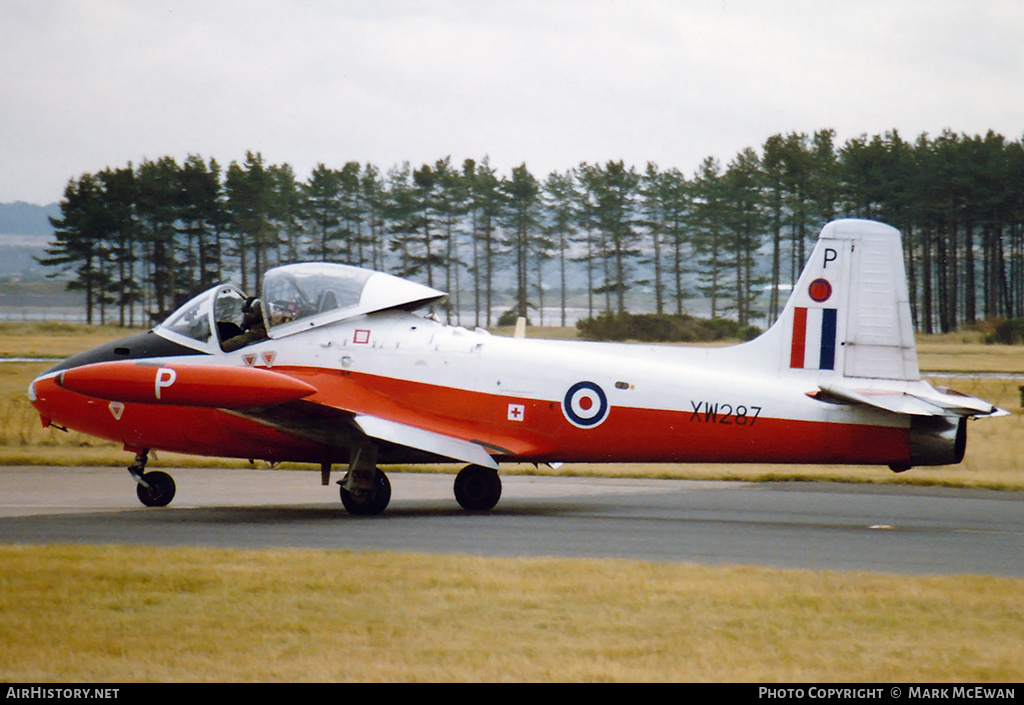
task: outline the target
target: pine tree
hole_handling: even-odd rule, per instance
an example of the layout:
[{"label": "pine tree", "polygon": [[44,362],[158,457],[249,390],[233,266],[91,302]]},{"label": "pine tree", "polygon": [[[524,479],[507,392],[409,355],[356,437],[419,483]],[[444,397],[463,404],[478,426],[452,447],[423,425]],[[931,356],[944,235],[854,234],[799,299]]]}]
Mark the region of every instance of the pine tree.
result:
[{"label": "pine tree", "polygon": [[508,238],[507,243],[513,259],[516,275],[516,288],[514,309],[519,317],[527,318],[529,305],[529,273],[532,238],[538,224],[536,211],[539,201],[540,186],[535,178],[528,170],[525,164],[513,168],[511,178],[502,184],[507,200],[507,218]]},{"label": "pine tree", "polygon": [[[601,290],[608,296],[615,294],[617,313],[625,313],[625,292],[631,287],[633,266],[640,253],[634,201],[639,185],[639,177],[632,167],[627,169],[622,161],[610,161],[603,167],[590,167],[581,170],[581,181],[589,196],[590,216],[601,237],[600,253],[604,262],[605,282]],[[606,302],[606,309],[611,310],[610,298]]]},{"label": "pine tree", "polygon": [[719,317],[724,307],[722,302],[726,270],[724,249],[726,232],[726,213],[722,195],[721,168],[717,160],[708,156],[702,163],[694,178],[694,200],[692,232],[694,237],[694,245],[700,268],[701,291],[710,301],[710,313],[712,318]]},{"label": "pine tree", "polygon": [[570,246],[578,227],[579,216],[578,211],[578,194],[573,173],[569,171],[563,173],[550,173],[543,185],[544,210],[547,215],[543,230],[556,252],[559,262],[560,298],[560,325],[564,327],[567,323],[567,266]]},{"label": "pine tree", "polygon": [[130,166],[119,169],[106,169],[98,173],[97,177],[102,185],[104,206],[107,221],[111,230],[107,236],[116,272],[116,278],[111,278],[113,301],[119,308],[119,326],[135,325],[135,307],[143,298],[143,289],[136,275],[138,225],[135,213],[136,187],[134,170]]},{"label": "pine tree", "polygon": [[186,299],[187,295],[179,295],[177,277],[178,273],[177,250],[177,225],[181,212],[181,190],[178,165],[173,158],[164,157],[157,161],[145,161],[141,163],[136,174],[137,197],[136,204],[146,269],[144,275],[151,286],[150,298],[148,304],[149,315],[155,322],[162,321]]},{"label": "pine tree", "polygon": [[340,213],[340,177],[337,171],[328,168],[319,162],[302,188],[305,206],[304,212],[308,231],[313,235],[308,254],[321,261],[328,261],[337,255],[337,248],[334,244],[341,218]]},{"label": "pine tree", "polygon": [[45,266],[60,268],[57,273],[48,276],[57,276],[67,273],[75,275],[66,284],[66,289],[83,291],[85,296],[85,310],[87,323],[92,324],[94,308],[99,301],[106,283],[101,262],[106,256],[105,240],[107,235],[106,218],[100,185],[94,176],[86,174],[77,179],[70,180],[65,189],[61,205],[61,218],[57,219],[50,217],[50,221],[55,230],[53,244],[46,249],[46,256],[37,260]]}]

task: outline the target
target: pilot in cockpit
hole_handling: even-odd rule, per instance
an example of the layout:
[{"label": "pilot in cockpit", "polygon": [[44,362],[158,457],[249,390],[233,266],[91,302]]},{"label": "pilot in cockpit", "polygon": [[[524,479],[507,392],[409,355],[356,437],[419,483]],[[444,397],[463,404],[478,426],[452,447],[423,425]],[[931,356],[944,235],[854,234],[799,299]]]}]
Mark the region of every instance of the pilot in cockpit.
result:
[{"label": "pilot in cockpit", "polygon": [[262,308],[260,300],[253,297],[248,297],[242,307],[242,333],[226,340],[222,344],[222,349],[229,352],[239,349],[254,342],[268,338],[266,327],[262,312]]}]

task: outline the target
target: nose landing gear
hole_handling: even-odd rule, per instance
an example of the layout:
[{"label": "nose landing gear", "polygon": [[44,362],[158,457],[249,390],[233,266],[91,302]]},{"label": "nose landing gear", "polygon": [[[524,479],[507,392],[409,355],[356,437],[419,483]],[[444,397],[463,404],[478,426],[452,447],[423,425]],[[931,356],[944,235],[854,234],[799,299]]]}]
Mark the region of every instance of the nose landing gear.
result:
[{"label": "nose landing gear", "polygon": [[169,474],[159,471],[145,472],[145,467],[148,460],[148,449],[136,454],[135,460],[127,469],[137,484],[136,489],[139,500],[147,507],[160,507],[167,506],[173,499],[176,491],[176,487],[173,479]]}]

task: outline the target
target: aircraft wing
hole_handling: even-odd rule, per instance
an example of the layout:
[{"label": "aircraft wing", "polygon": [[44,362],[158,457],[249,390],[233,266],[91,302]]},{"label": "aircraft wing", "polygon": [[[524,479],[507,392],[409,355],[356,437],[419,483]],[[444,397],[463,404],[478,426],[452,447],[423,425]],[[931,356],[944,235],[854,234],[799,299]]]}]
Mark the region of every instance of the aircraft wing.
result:
[{"label": "aircraft wing", "polygon": [[860,405],[867,406],[899,414],[918,416],[953,416],[960,417],[1003,416],[1009,413],[975,397],[942,388],[929,388],[917,394],[896,390],[868,389],[857,390],[837,385],[821,385],[818,391],[808,394],[813,398],[830,403]]},{"label": "aircraft wing", "polygon": [[497,469],[497,464],[482,444],[393,420],[383,416],[357,412],[304,400],[290,402],[261,408],[232,410],[231,413],[291,434],[329,446],[348,446],[365,437],[381,442],[381,462],[428,462],[439,458],[465,462]]},{"label": "aircraft wing", "polygon": [[441,456],[488,467],[497,470],[499,466],[481,445],[471,442],[382,418],[364,414],[357,414],[354,419],[355,423],[368,437],[398,445],[412,448]]}]

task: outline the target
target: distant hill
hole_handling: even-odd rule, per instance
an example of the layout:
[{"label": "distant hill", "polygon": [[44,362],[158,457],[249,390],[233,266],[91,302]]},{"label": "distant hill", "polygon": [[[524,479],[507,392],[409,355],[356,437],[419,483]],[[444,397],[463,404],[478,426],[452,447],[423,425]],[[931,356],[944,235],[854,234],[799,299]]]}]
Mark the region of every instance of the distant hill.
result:
[{"label": "distant hill", "polygon": [[0,203],[0,236],[14,235],[25,236],[42,236],[49,240],[53,233],[53,229],[49,221],[49,217],[60,217],[61,213],[58,203],[42,206],[21,202],[14,203]]},{"label": "distant hill", "polygon": [[38,264],[33,257],[44,256],[44,250],[53,237],[54,230],[49,221],[49,216],[60,217],[60,208],[56,203],[45,206],[18,202],[14,203],[0,203],[0,281],[9,280],[13,278],[24,280],[39,279],[52,272]]}]

